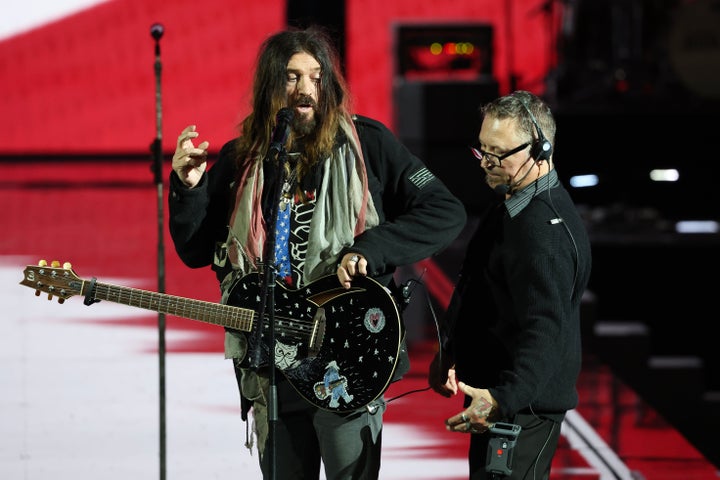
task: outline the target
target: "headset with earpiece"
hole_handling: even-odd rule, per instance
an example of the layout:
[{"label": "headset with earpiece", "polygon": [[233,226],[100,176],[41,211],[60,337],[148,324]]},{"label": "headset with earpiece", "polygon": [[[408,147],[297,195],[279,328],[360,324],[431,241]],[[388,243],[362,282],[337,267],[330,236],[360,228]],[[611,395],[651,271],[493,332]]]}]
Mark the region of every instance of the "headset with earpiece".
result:
[{"label": "headset with earpiece", "polygon": [[523,100],[521,103],[527,112],[537,132],[538,137],[532,144],[530,148],[530,156],[538,163],[549,160],[552,154],[552,144],[544,135],[534,115],[526,103]]}]

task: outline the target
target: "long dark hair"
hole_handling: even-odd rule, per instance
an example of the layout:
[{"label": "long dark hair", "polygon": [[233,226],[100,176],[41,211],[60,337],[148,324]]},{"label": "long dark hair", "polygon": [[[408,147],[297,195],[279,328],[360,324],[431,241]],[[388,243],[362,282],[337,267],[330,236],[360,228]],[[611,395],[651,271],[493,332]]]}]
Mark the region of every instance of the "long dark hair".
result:
[{"label": "long dark hair", "polygon": [[304,149],[305,161],[312,165],[330,154],[337,138],[341,118],[350,114],[350,98],[346,82],[341,72],[339,57],[328,34],[321,27],[312,26],[305,29],[291,28],[272,35],[263,42],[256,61],[256,69],[253,84],[252,111],[240,124],[241,135],[238,141],[238,154],[240,163],[246,161],[249,156],[255,159],[264,154],[268,148],[274,126],[276,113],[285,106],[286,95],[287,63],[294,54],[305,52],[313,56],[321,66],[321,75],[316,114],[317,128],[304,139]]}]

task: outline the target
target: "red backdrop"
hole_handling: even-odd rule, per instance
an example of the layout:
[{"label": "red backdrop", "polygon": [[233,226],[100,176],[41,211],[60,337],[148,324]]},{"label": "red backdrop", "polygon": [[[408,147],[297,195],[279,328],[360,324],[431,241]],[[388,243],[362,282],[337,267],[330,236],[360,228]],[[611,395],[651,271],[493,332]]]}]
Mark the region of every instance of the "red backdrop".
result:
[{"label": "red backdrop", "polygon": [[[285,1],[281,0],[237,3],[227,0],[205,0],[201,5],[187,0],[114,0],[0,42],[0,120],[4,154],[45,153],[146,153],[157,132],[155,66],[155,43],[150,34],[150,26],[160,22],[166,30],[160,41],[162,128],[164,149],[172,152],[177,132],[192,122],[215,149],[234,134],[239,115],[247,113],[247,101],[256,49],[264,38],[285,25]],[[393,24],[405,22],[486,22],[494,28],[493,71],[503,91],[508,89],[510,72],[518,76],[518,87],[541,92],[546,71],[552,62],[550,44],[552,37],[548,14],[540,9],[543,1],[450,0],[434,2],[371,0],[346,0],[346,64],[357,112],[377,118],[392,127]]]}]

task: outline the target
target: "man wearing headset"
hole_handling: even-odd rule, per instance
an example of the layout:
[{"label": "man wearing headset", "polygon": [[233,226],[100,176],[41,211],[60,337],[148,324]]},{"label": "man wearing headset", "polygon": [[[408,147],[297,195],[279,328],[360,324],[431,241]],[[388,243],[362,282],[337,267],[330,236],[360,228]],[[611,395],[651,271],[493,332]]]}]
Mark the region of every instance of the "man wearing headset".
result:
[{"label": "man wearing headset", "polygon": [[[580,306],[591,272],[591,247],[584,224],[570,196],[561,183],[553,164],[553,145],[556,127],[550,108],[538,97],[526,91],[517,91],[481,106],[482,121],[478,146],[471,149],[486,173],[486,183],[498,194],[498,198],[481,217],[477,229],[469,243],[466,255],[443,325],[443,342],[430,367],[429,382],[433,390],[446,397],[464,393],[464,410],[444,421],[448,430],[470,435],[469,458],[469,478],[548,479],[565,413],[578,404],[576,383],[581,367]],[[512,442],[500,442],[509,451],[501,452],[507,464],[497,467],[496,424],[513,428]]]}]

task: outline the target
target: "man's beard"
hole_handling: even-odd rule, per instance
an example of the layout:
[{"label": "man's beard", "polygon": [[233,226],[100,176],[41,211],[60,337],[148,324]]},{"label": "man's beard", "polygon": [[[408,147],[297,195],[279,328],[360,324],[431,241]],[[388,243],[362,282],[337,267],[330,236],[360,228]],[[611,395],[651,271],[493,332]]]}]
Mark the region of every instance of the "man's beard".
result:
[{"label": "man's beard", "polygon": [[307,119],[300,116],[294,116],[292,123],[292,129],[297,136],[304,136],[308,135],[313,132],[316,128],[318,124],[317,119],[317,112],[311,118]]},{"label": "man's beard", "polygon": [[305,136],[315,131],[318,125],[318,114],[315,101],[310,95],[300,95],[293,104],[293,107],[303,106],[304,107],[311,107],[313,111],[313,115],[308,118],[303,115],[295,115],[292,122],[292,129],[297,136]]}]

